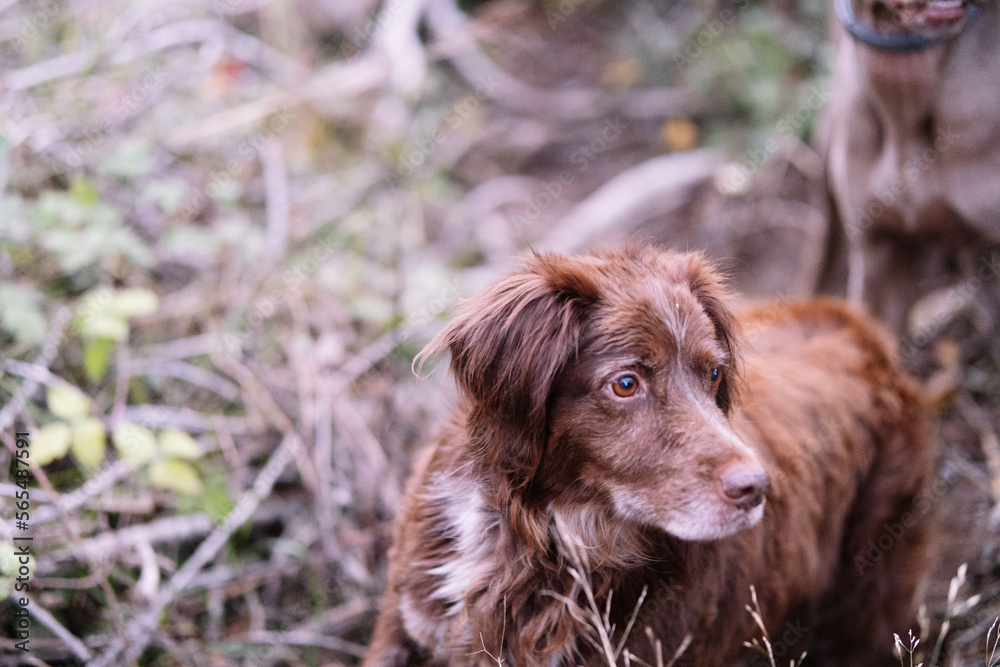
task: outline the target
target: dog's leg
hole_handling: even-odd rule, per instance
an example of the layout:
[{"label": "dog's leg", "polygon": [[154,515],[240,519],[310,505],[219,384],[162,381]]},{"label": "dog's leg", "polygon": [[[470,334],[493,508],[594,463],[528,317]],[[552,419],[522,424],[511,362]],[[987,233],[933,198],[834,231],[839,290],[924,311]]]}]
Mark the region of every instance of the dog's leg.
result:
[{"label": "dog's leg", "polygon": [[864,303],[868,304],[872,313],[880,317],[893,332],[899,333],[905,331],[910,310],[919,296],[921,277],[920,265],[925,259],[924,254],[926,250],[901,238],[888,235],[864,240],[866,247],[862,250],[852,250],[852,256],[856,251],[863,264],[859,276],[863,281]]},{"label": "dog's leg", "polygon": [[849,277],[849,262],[850,242],[846,233],[845,225],[836,207],[832,194],[827,195],[827,215],[829,220],[826,242],[826,250],[817,285],[817,293],[835,296],[845,296]]}]

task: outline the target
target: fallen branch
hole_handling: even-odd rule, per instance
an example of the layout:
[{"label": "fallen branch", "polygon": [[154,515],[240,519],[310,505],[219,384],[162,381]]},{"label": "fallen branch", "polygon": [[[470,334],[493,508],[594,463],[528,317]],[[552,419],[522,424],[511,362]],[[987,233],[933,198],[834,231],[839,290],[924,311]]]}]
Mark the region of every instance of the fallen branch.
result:
[{"label": "fallen branch", "polygon": [[492,62],[480,49],[473,36],[475,32],[471,21],[452,0],[428,0],[426,15],[432,30],[438,40],[455,40],[457,36],[464,36],[466,40],[461,53],[450,54],[450,61],[466,82],[499,104],[530,116],[553,117],[569,121],[592,119],[618,114],[636,118],[660,118],[693,112],[695,104],[687,93],[678,89],[653,89],[610,93],[599,89],[565,88],[554,90],[535,87],[512,76]]},{"label": "fallen branch", "polygon": [[[96,473],[82,486],[71,493],[59,495],[54,504],[40,508],[32,517],[33,524],[38,525],[50,522],[59,518],[66,513],[73,511],[84,505],[87,501],[109,488],[118,481],[132,474],[138,467],[134,462],[120,460]],[[43,500],[42,496],[37,499],[33,496],[36,501]]]},{"label": "fallen branch", "polygon": [[62,625],[48,610],[43,607],[34,599],[24,593],[15,593],[10,597],[25,598],[29,601],[26,606],[34,618],[53,633],[68,648],[81,660],[88,661],[94,656],[83,642]]},{"label": "fallen branch", "polygon": [[251,489],[247,490],[221,524],[203,541],[192,555],[159,592],[147,610],[141,614],[127,626],[128,647],[118,638],[95,660],[91,663],[91,667],[108,667],[116,662],[124,649],[128,659],[133,660],[138,657],[149,643],[153,631],[157,628],[163,611],[176,597],[215,556],[239,527],[253,516],[261,502],[270,495],[275,483],[288,464],[295,458],[296,450],[293,437],[286,436],[257,477]]},{"label": "fallen branch", "polygon": [[338,638],[298,631],[276,632],[257,630],[235,638],[231,641],[255,644],[311,646],[340,652],[355,657],[363,658],[367,647]]},{"label": "fallen branch", "polygon": [[[114,531],[105,532],[82,541],[82,546],[92,558],[100,560],[110,559],[116,554],[136,547],[143,543],[153,544],[191,539],[209,533],[214,525],[206,514],[192,514],[158,519],[151,522]],[[43,570],[49,569],[53,563],[66,559],[79,557],[78,548],[73,548],[51,552],[38,567]]]}]

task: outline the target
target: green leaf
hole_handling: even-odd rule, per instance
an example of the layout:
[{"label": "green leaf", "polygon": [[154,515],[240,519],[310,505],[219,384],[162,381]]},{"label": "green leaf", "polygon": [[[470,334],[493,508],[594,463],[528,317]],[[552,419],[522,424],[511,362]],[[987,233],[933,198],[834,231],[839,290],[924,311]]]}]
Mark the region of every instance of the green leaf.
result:
[{"label": "green leaf", "polygon": [[230,497],[226,485],[224,476],[216,475],[209,480],[206,488],[202,511],[205,511],[214,522],[222,522],[235,506],[235,504]]},{"label": "green leaf", "polygon": [[17,569],[17,562],[13,552],[12,545],[5,541],[0,541],[0,576],[10,576],[16,573]]},{"label": "green leaf", "polygon": [[84,351],[83,365],[88,380],[95,383],[100,381],[104,376],[106,372],[111,353],[115,346],[114,340],[105,339],[94,339],[89,341],[85,344]]},{"label": "green leaf", "polygon": [[99,201],[99,195],[97,189],[91,181],[81,176],[76,176],[72,182],[70,193],[74,200],[83,205],[96,205]]},{"label": "green leaf", "polygon": [[183,494],[192,495],[200,495],[204,489],[196,469],[189,464],[178,459],[171,458],[158,461],[150,466],[149,474],[151,483],[154,487],[176,491]]},{"label": "green leaf", "polygon": [[47,402],[49,410],[58,417],[70,421],[87,416],[90,409],[91,401],[84,393],[74,386],[64,383],[59,383],[49,386],[47,394]]},{"label": "green leaf", "polygon": [[100,202],[96,202],[84,180],[73,186],[77,189],[68,193],[47,191],[40,196],[35,205],[31,217],[36,231],[45,231],[37,236],[41,246],[56,256],[65,272],[71,273],[100,262],[119,253],[138,265],[147,266],[152,263],[152,255],[149,249],[133,231],[123,225],[121,212],[113,206]]},{"label": "green leaf", "polygon": [[38,429],[31,441],[30,450],[30,458],[38,465],[43,466],[58,458],[65,456],[69,449],[71,441],[71,428],[66,422],[54,422]]},{"label": "green leaf", "polygon": [[121,458],[141,465],[153,459],[157,452],[156,439],[151,430],[142,426],[122,421],[115,426],[112,435],[113,442]]},{"label": "green leaf", "polygon": [[155,312],[158,306],[158,297],[154,292],[148,289],[135,288],[121,290],[112,294],[110,299],[106,306],[107,313],[125,318],[147,315]]},{"label": "green leaf", "polygon": [[[0,541],[0,587],[4,583],[2,578],[12,578],[16,575],[20,574],[19,570],[22,564],[14,552],[13,545],[5,541]],[[27,564],[28,572],[26,576],[29,580],[33,578],[35,567],[35,561],[33,557],[29,555]]]},{"label": "green leaf", "polygon": [[101,420],[94,418],[89,418],[74,424],[73,429],[72,452],[80,463],[86,468],[92,470],[100,466],[106,452],[106,432]]},{"label": "green leaf", "polygon": [[386,325],[394,315],[395,309],[393,301],[380,294],[362,294],[355,298],[350,304],[351,313],[359,319],[382,326]]},{"label": "green leaf", "polygon": [[17,284],[2,284],[0,288],[0,324],[14,335],[17,340],[30,344],[42,344],[48,326],[44,313],[39,305],[42,297],[35,289]]},{"label": "green leaf", "polygon": [[132,139],[121,143],[113,153],[101,161],[98,168],[100,172],[126,179],[131,179],[149,173],[153,166],[153,160],[150,143],[142,139]]},{"label": "green leaf", "polygon": [[188,186],[183,180],[175,178],[152,181],[142,192],[141,198],[154,204],[169,215],[176,213],[187,196]]},{"label": "green leaf", "polygon": [[26,580],[32,580],[36,564],[33,556],[29,555],[26,563],[21,564],[13,546],[10,542],[0,540],[0,599],[5,599],[14,591],[15,577],[22,576],[19,569],[23,564],[27,568]]},{"label": "green leaf", "polygon": [[159,442],[162,453],[167,456],[174,456],[183,459],[194,460],[200,458],[204,453],[198,442],[193,439],[190,435],[177,429],[166,429],[159,434]]},{"label": "green leaf", "polygon": [[242,187],[239,181],[235,179],[230,179],[225,181],[220,181],[212,184],[208,189],[209,196],[219,205],[225,207],[231,207],[237,204],[242,193]]}]

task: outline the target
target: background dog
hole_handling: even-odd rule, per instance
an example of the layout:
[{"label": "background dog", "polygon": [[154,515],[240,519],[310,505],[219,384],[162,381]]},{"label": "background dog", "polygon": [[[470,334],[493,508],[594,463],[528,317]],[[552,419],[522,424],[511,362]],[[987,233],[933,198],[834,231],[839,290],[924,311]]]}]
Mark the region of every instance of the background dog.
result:
[{"label": "background dog", "polygon": [[1000,242],[1000,123],[994,92],[1000,77],[1000,9],[994,1],[980,4],[978,17],[969,18],[973,3],[944,1],[861,0],[854,3],[858,23],[882,35],[916,34],[912,31],[953,32],[952,38],[903,52],[891,52],[851,37],[836,16],[832,20],[836,53],[830,100],[819,123],[818,144],[825,158],[837,227],[830,265],[837,266],[848,256],[848,295],[857,302],[864,301],[896,331],[903,329],[909,310],[920,295],[963,279],[980,280],[977,254],[985,245]]},{"label": "background dog", "polygon": [[617,643],[645,588],[648,593],[625,645],[632,654],[656,665],[655,648],[644,628],[662,642],[665,659],[690,636],[680,664],[727,665],[750,654],[742,644],[757,632],[745,607],[755,586],[768,630],[776,637],[788,636],[790,656],[810,651],[809,665],[892,665],[892,632],[906,633],[928,560],[928,489],[933,459],[912,381],[900,371],[882,335],[866,320],[836,302],[819,300],[771,306],[739,318],[747,339],[742,342],[718,273],[702,256],[632,247],[586,257],[534,256],[517,272],[467,302],[424,353],[447,349],[464,402],[418,465],[398,514],[388,585],[366,665],[485,664],[499,658],[512,665],[603,664],[588,638],[595,635],[578,613],[590,591],[601,611],[613,592],[609,618]]}]

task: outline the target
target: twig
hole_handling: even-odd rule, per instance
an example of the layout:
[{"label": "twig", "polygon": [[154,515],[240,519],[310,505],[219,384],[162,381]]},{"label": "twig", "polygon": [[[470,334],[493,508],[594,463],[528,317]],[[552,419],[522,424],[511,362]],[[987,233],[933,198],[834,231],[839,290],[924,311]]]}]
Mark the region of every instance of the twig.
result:
[{"label": "twig", "polygon": [[[295,457],[295,447],[290,436],[286,437],[275,451],[257,477],[252,488],[243,495],[221,524],[203,541],[192,555],[160,591],[147,610],[129,624],[126,635],[130,641],[125,654],[131,658],[138,656],[148,644],[152,632],[157,626],[162,612],[189,583],[206,564],[211,561],[233,533],[252,516],[263,499],[269,496],[277,479],[285,468]],[[91,667],[108,667],[115,663],[125,646],[121,639],[117,639],[92,663]]]},{"label": "twig", "polygon": [[305,77],[305,70],[292,60],[275,51],[255,38],[233,28],[223,21],[215,19],[191,19],[176,22],[148,32],[140,37],[120,44],[111,54],[103,54],[99,47],[60,56],[11,72],[4,78],[2,89],[6,91],[21,91],[59,79],[80,74],[105,57],[111,64],[120,65],[130,63],[157,52],[185,44],[215,41],[223,45],[229,43],[231,53],[235,44],[235,56],[248,60],[264,61],[253,56],[258,54],[268,59],[282,71],[275,72],[281,79]]},{"label": "twig", "polygon": [[688,188],[711,177],[721,161],[721,155],[714,150],[702,149],[683,153],[671,154],[650,159],[617,175],[572,209],[536,247],[559,252],[569,252],[584,249],[600,235],[616,228],[645,204],[657,198],[671,197],[675,206],[685,201]]},{"label": "twig", "polygon": [[57,384],[62,384],[66,381],[57,376],[44,366],[34,364],[15,360],[8,360],[2,363],[4,370],[9,373],[33,381],[41,386],[51,386]]},{"label": "twig", "polygon": [[[101,533],[82,542],[82,547],[96,559],[108,559],[114,554],[137,546],[142,543],[151,543],[174,542],[194,538],[210,532],[213,526],[211,519],[206,514],[191,514],[189,515],[172,516],[154,520],[148,523]],[[80,558],[79,549],[56,551],[48,555],[47,561],[58,561],[68,557]]]},{"label": "twig", "polygon": [[297,631],[279,632],[258,630],[250,632],[226,641],[251,643],[253,644],[311,646],[339,652],[354,657],[363,658],[367,650],[364,646],[338,638]]},{"label": "twig", "polygon": [[[68,307],[63,306],[56,313],[52,321],[52,325],[39,354],[31,365],[38,368],[47,369],[55,359],[66,326],[72,314]],[[34,380],[28,379],[21,388],[21,394],[16,396],[0,410],[0,433],[6,432],[10,427],[19,413],[25,407],[25,401],[33,399],[41,384]]]},{"label": "twig", "polygon": [[[346,432],[359,447],[351,447],[350,451],[363,454],[368,459],[370,472],[366,475],[364,471],[356,470],[356,474],[364,480],[360,488],[385,489],[378,483],[390,469],[389,462],[381,442],[372,432],[368,425],[355,408],[347,402],[346,398],[342,396],[335,398],[331,396],[334,412],[341,426],[341,430]],[[387,507],[395,506],[396,497],[383,497],[381,498]]]},{"label": "twig", "polygon": [[[211,430],[216,420],[224,420],[232,434],[243,435],[253,432],[246,418],[217,415],[208,415],[186,408],[178,408],[162,405],[143,404],[127,406],[122,416],[123,421],[145,425],[151,427],[163,427],[170,426],[192,432],[203,432]],[[114,428],[115,422],[109,417],[104,419],[105,425]]]},{"label": "twig", "polygon": [[[60,520],[76,550],[81,554],[92,574],[100,572],[99,585],[103,591],[111,611],[114,624],[120,638],[124,636],[125,631],[124,618],[117,596],[99,562],[84,546],[79,525],[75,518],[62,516]],[[30,464],[30,469],[41,487],[52,498],[58,502],[60,495],[55,489],[44,469],[32,460]],[[12,451],[16,450],[15,442],[0,430],[0,438],[8,449]],[[129,664],[134,665],[135,661],[130,659]]]},{"label": "twig", "polygon": [[81,660],[90,660],[93,656],[87,646],[67,629],[46,609],[38,602],[25,593],[15,593],[10,597],[27,598],[29,602],[27,607],[34,618],[48,629],[57,637]]},{"label": "twig", "polygon": [[995,504],[1000,504],[1000,441],[988,415],[985,410],[975,402],[966,389],[957,394],[956,405],[965,420],[979,432],[981,447],[983,451],[989,473],[991,494]]},{"label": "twig", "polygon": [[361,597],[357,597],[338,606],[328,609],[293,628],[297,631],[316,632],[326,633],[334,631],[350,619],[372,611],[375,607],[372,600]]},{"label": "twig", "polygon": [[304,447],[303,439],[292,421],[279,406],[256,374],[234,357],[216,353],[212,355],[218,366],[228,368],[229,374],[237,380],[244,394],[244,402],[255,407],[272,425],[283,433],[293,452],[303,482],[308,490],[315,491],[317,482],[315,469]]},{"label": "twig", "polygon": [[[332,394],[339,395],[344,391],[356,380],[367,372],[400,344],[416,336],[428,327],[428,323],[422,321],[411,324],[405,323],[381,336],[354,355],[338,369],[331,379]],[[435,317],[441,313],[432,313]]]},{"label": "twig", "polygon": [[75,510],[84,505],[87,501],[109,488],[118,481],[132,474],[137,468],[136,464],[129,461],[120,460],[96,473],[83,485],[71,493],[67,494],[60,494],[55,500],[53,505],[40,508],[32,517],[34,524],[39,525],[55,520],[64,514]]},{"label": "twig", "polygon": [[317,521],[319,525],[321,542],[327,558],[330,562],[336,562],[339,558],[341,550],[336,537],[336,521],[337,512],[332,496],[332,490],[334,482],[333,465],[334,454],[333,439],[333,402],[327,378],[314,378],[315,397],[312,411],[315,415],[314,463],[317,476],[316,508],[318,512]]},{"label": "twig", "polygon": [[134,363],[140,363],[147,358],[169,360],[183,359],[196,356],[208,355],[221,345],[217,335],[212,333],[207,333],[173,340],[160,344],[146,346],[138,349],[144,358]]},{"label": "twig", "polygon": [[165,139],[169,148],[176,149],[263,119],[282,110],[290,110],[299,105],[332,98],[349,99],[379,86],[387,77],[388,65],[381,57],[369,57],[344,63],[336,63],[323,68],[307,82],[263,96],[253,101],[183,125]]},{"label": "twig", "polygon": [[228,427],[226,420],[219,418],[212,422],[220,450],[230,470],[230,489],[242,489],[245,483],[247,470],[245,458],[236,445],[234,438]]},{"label": "twig", "polygon": [[372,46],[383,53],[386,61],[390,63],[389,82],[395,90],[405,95],[411,95],[417,91],[422,84],[426,74],[427,58],[418,33],[420,20],[423,14],[424,0],[401,0],[395,3],[385,3],[378,23],[381,27],[376,33],[372,41]]},{"label": "twig", "polygon": [[132,359],[129,368],[129,375],[133,377],[142,375],[172,377],[209,390],[230,401],[235,401],[239,395],[239,389],[235,384],[219,375],[208,370],[184,361],[155,358]]},{"label": "twig", "polygon": [[268,254],[274,260],[285,255],[288,244],[290,208],[288,176],[281,142],[273,137],[261,146],[261,159],[263,170],[267,219],[267,230],[266,245]]},{"label": "twig", "polygon": [[140,536],[136,541],[136,550],[139,556],[141,564],[140,575],[133,589],[135,596],[142,600],[151,600],[160,586],[160,570],[156,554],[150,541]]},{"label": "twig", "polygon": [[471,22],[452,0],[428,0],[426,14],[432,30],[438,40],[454,40],[456,36],[468,36],[463,53],[452,55],[451,62],[466,81],[501,105],[531,116],[546,116],[569,120],[581,120],[605,117],[616,113],[639,118],[659,118],[691,112],[695,105],[685,91],[674,89],[653,89],[621,94],[608,94],[603,91],[579,88],[552,90],[535,87],[515,78],[495,65],[479,48],[472,36],[475,31],[471,26]]}]

